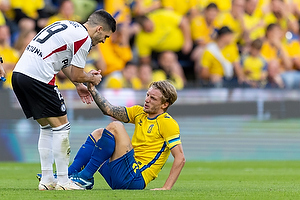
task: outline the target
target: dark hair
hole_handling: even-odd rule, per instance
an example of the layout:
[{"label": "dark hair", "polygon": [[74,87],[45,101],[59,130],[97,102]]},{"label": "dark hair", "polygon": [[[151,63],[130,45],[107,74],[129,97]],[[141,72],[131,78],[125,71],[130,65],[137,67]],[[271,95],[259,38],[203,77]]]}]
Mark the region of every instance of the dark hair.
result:
[{"label": "dark hair", "polygon": [[251,46],[253,48],[259,50],[263,47],[262,46],[263,43],[261,39],[254,39],[256,40],[252,41]]},{"label": "dark hair", "polygon": [[150,19],[146,16],[144,15],[136,17],[135,21],[140,25],[143,27],[143,23],[148,20]]},{"label": "dark hair", "polygon": [[126,62],[124,68],[126,68],[131,65],[133,65],[137,66],[137,64],[131,61],[127,61],[129,62]]},{"label": "dark hair", "polygon": [[233,33],[231,29],[229,28],[230,27],[225,26],[221,27],[218,31],[217,29],[217,38],[221,38],[220,37],[226,34],[230,34]]},{"label": "dark hair", "polygon": [[213,9],[217,9],[218,11],[218,7],[215,3],[211,3],[207,5],[205,9],[206,10]]},{"label": "dark hair", "polygon": [[101,25],[107,30],[112,30],[110,31],[115,32],[116,30],[116,22],[115,20],[109,13],[102,9],[100,9],[91,14],[88,19],[87,24],[89,24],[91,26],[96,26]]},{"label": "dark hair", "polygon": [[268,25],[266,29],[266,32],[272,31],[274,28],[279,27],[280,27],[278,24],[272,23]]}]

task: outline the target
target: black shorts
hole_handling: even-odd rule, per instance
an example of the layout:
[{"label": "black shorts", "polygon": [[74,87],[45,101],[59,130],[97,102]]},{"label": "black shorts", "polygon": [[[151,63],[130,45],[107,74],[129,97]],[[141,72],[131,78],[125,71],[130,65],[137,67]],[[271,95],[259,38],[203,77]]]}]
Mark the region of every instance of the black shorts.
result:
[{"label": "black shorts", "polygon": [[12,83],[13,89],[22,108],[24,113],[27,118],[33,117],[36,121],[36,119],[51,117],[57,117],[62,116],[67,114],[65,105],[64,100],[61,94],[56,86],[50,85],[37,80],[18,72],[13,72],[12,79]]}]

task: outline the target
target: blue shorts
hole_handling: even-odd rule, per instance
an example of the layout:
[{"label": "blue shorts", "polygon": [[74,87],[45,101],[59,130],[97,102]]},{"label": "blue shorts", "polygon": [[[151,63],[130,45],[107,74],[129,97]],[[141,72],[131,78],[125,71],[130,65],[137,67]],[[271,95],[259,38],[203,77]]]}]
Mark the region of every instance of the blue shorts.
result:
[{"label": "blue shorts", "polygon": [[133,149],[121,157],[113,161],[109,162],[109,160],[106,160],[99,170],[100,174],[104,177],[109,186],[113,189],[132,189],[136,190],[143,189],[145,188],[145,184],[144,179],[138,166],[134,158],[134,151]]}]

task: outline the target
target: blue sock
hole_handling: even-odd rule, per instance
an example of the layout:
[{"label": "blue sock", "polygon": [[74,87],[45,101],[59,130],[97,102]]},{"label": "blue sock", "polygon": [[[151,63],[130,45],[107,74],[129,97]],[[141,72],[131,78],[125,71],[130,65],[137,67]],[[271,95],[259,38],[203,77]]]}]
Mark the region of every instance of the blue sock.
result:
[{"label": "blue sock", "polygon": [[72,164],[69,166],[68,171],[68,175],[71,175],[77,172],[77,173],[81,171],[86,165],[89,161],[90,159],[96,143],[94,137],[90,134],[87,139],[86,141],[81,147],[77,153]]},{"label": "blue sock", "polygon": [[98,140],[96,144],[90,160],[86,166],[79,174],[82,178],[87,179],[88,179],[92,178],[94,174],[98,169],[102,163],[111,157],[114,151],[115,147],[115,140],[114,135],[109,132],[108,130],[104,129],[102,135],[102,137]]}]

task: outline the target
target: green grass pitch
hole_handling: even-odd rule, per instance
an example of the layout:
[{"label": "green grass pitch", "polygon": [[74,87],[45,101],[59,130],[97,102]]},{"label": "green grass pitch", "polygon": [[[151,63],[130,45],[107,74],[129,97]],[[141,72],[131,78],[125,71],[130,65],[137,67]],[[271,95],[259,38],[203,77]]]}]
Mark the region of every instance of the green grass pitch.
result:
[{"label": "green grass pitch", "polygon": [[146,189],[141,191],[111,190],[99,174],[97,173],[95,177],[95,185],[93,190],[87,191],[37,191],[38,182],[34,175],[39,171],[39,164],[13,163],[0,163],[0,199],[20,199],[24,200],[47,199],[91,199],[116,199],[120,200],[131,199],[152,199],[156,200],[161,199],[181,199],[185,200],[190,199],[210,199],[214,200],[221,199],[238,199],[236,200],[247,199],[263,200],[272,199],[300,199],[300,161],[219,161],[217,162],[187,162],[183,170],[179,179],[171,191],[151,191],[150,188],[162,187],[170,169],[172,163],[167,163],[157,179],[150,183]]}]

